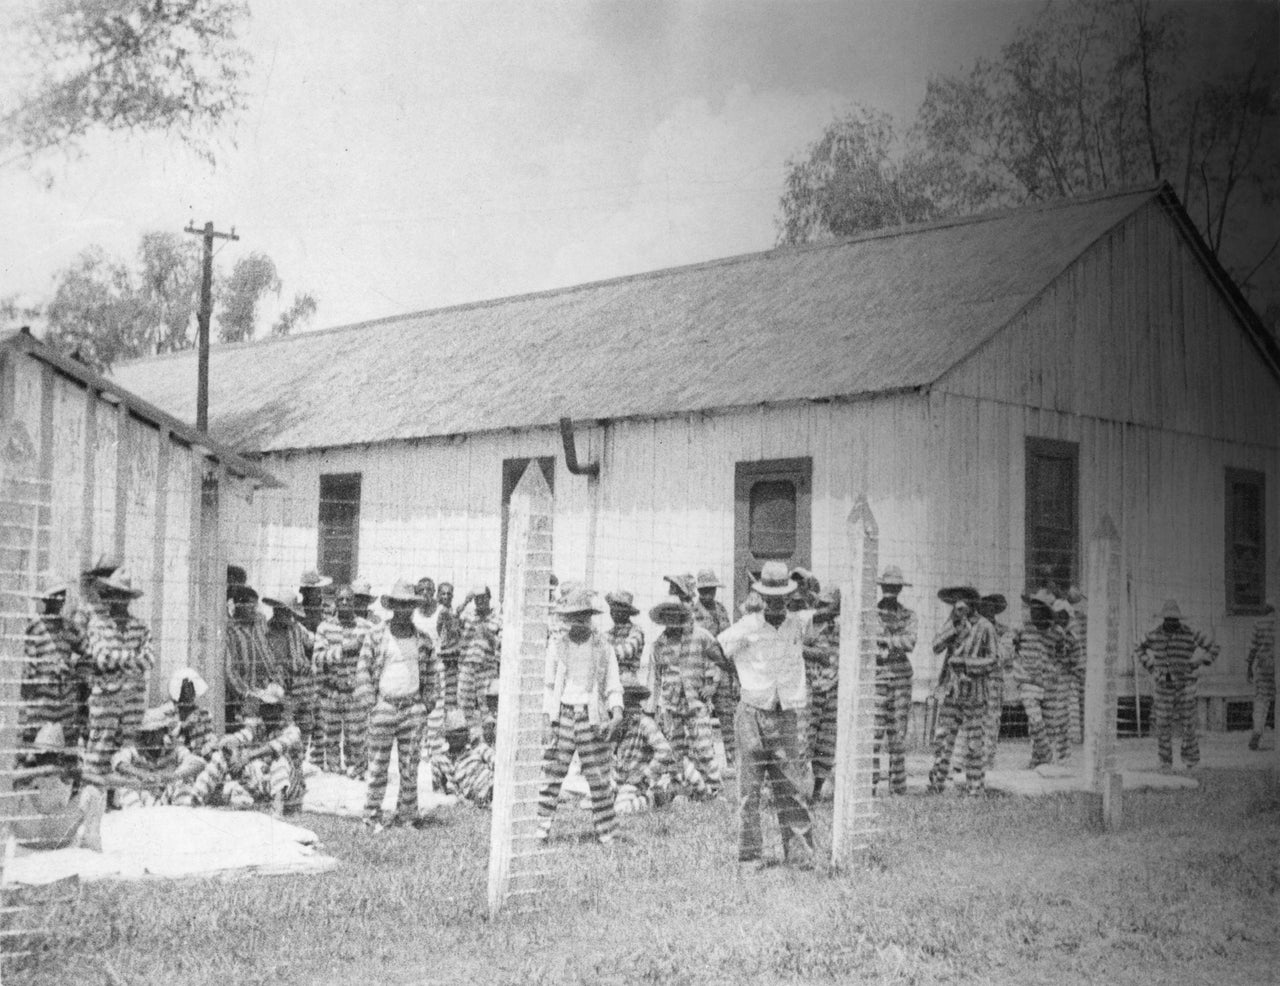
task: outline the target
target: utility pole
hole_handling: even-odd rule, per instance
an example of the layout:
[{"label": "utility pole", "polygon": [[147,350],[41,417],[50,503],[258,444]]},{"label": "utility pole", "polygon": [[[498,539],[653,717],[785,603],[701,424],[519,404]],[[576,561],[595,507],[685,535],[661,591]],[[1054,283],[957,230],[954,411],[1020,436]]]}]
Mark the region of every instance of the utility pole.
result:
[{"label": "utility pole", "polygon": [[188,225],[185,229],[186,233],[202,236],[204,247],[200,306],[198,313],[198,328],[197,339],[198,361],[197,403],[196,427],[199,432],[204,433],[208,431],[208,389],[210,324],[212,309],[212,276],[213,242],[215,238],[238,240],[234,227],[227,233],[215,232],[214,225],[210,220],[201,230]]}]

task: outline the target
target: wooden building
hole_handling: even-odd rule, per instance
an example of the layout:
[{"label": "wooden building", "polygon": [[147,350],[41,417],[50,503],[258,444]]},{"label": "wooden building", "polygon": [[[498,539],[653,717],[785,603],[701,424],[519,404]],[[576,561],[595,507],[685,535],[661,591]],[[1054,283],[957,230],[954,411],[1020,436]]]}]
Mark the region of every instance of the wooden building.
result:
[{"label": "wooden building", "polygon": [[232,502],[247,503],[254,489],[279,485],[264,469],[81,364],[59,354],[23,330],[0,335],[0,429],[18,459],[29,458],[29,463],[6,461],[6,469],[28,468],[41,505],[36,548],[22,556],[27,586],[65,581],[76,587],[78,574],[104,553],[120,559],[145,594],[130,608],[151,626],[158,652],[156,672],[151,677],[151,700],[167,699],[166,684],[172,670],[190,664],[208,676],[215,698],[220,694],[221,634],[226,612],[219,522]]},{"label": "wooden building", "polygon": [[[901,565],[913,585],[904,598],[921,613],[922,641],[915,654],[919,695],[937,674],[928,641],[946,615],[934,592],[946,583],[967,582],[1014,599],[1031,583],[1080,579],[1084,541],[1105,512],[1121,531],[1129,595],[1120,630],[1128,646],[1169,596],[1223,644],[1223,659],[1202,680],[1211,725],[1245,695],[1245,647],[1254,617],[1280,578],[1274,539],[1280,524],[1280,349],[1206,248],[1168,186],[1161,186],[908,228],[304,334],[294,338],[212,350],[211,431],[286,482],[234,510],[239,552],[254,577],[275,588],[315,564],[341,580],[359,572],[383,584],[399,574],[495,583],[500,580],[506,500],[527,461],[539,459],[555,493],[555,570],[603,589],[624,585],[646,606],[665,593],[664,574],[707,566],[734,577],[734,600],[742,599],[746,564],[777,556],[839,581],[851,561],[844,523],[858,495],[865,493],[880,524],[882,561]],[[117,379],[183,419],[194,417],[195,359],[183,353],[120,367]],[[599,471],[586,476],[568,469],[569,451]],[[575,425],[571,450],[556,423],[567,416]]]}]

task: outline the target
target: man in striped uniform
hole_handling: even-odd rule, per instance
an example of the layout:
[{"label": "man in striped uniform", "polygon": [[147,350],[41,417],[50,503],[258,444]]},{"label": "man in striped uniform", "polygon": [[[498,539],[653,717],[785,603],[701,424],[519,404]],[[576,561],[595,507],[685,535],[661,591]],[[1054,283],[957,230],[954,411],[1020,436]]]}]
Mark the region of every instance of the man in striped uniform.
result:
[{"label": "man in striped uniform", "polygon": [[27,626],[24,641],[24,661],[22,669],[18,720],[21,732],[21,747],[31,747],[41,726],[48,722],[62,726],[64,738],[74,746],[79,737],[76,715],[79,696],[76,669],[77,656],[83,645],[81,635],[74,622],[64,617],[62,612],[67,596],[67,587],[61,584],[31,595],[38,601],[39,613]]},{"label": "man in striped uniform", "polygon": [[377,618],[370,609],[377,596],[372,591],[372,585],[368,578],[361,576],[352,581],[351,587],[353,595],[355,616],[359,619],[372,623],[377,622]]},{"label": "man in striped uniform", "polygon": [[[725,659],[719,668],[720,674],[712,704],[713,721],[716,732],[721,736],[724,746],[726,766],[732,771],[736,762],[736,744],[733,725],[733,719],[738,699],[739,688],[735,669],[732,662]],[[695,621],[717,637],[733,623],[725,606],[717,597],[718,589],[725,587],[711,568],[699,570],[695,578],[698,605],[695,611]]]},{"label": "man in striped uniform", "polygon": [[1072,585],[1068,590],[1066,599],[1071,608],[1071,616],[1067,627],[1075,638],[1078,648],[1078,661],[1074,672],[1072,684],[1072,742],[1083,743],[1084,707],[1085,686],[1087,667],[1087,613],[1084,605],[1087,599],[1078,586]]},{"label": "man in striped uniform", "polygon": [[168,689],[174,721],[175,745],[195,756],[207,761],[218,744],[210,712],[197,703],[208,692],[208,685],[196,670],[188,667],[179,669],[170,677]]},{"label": "man in striped uniform", "polygon": [[563,620],[567,630],[551,640],[546,656],[544,706],[546,739],[538,813],[541,819],[537,838],[548,840],[554,814],[557,810],[560,790],[576,751],[590,793],[593,827],[598,841],[604,846],[614,842],[616,824],[611,776],[611,741],[622,720],[622,687],[615,652],[603,635],[593,628],[592,617],[600,612],[593,604],[589,589],[577,588],[557,606],[556,612]]},{"label": "man in striped uniform", "polygon": [[1055,599],[1052,609],[1058,637],[1051,683],[1046,695],[1045,721],[1051,752],[1057,762],[1064,762],[1069,758],[1071,750],[1072,724],[1071,708],[1075,698],[1076,673],[1081,660],[1081,652],[1078,642],[1070,629],[1072,610],[1065,598]]},{"label": "man in striped uniform", "polygon": [[135,740],[142,713],[136,706],[136,695],[145,695],[146,677],[155,662],[150,628],[129,613],[129,603],[142,595],[142,591],[133,587],[132,578],[125,568],[118,568],[111,576],[98,580],[98,595],[103,607],[91,610],[86,631],[85,645],[94,669],[94,677],[89,702],[88,738],[85,759],[86,772],[100,776],[109,773],[112,758],[122,746]]},{"label": "man in striped uniform", "polygon": [[882,595],[876,610],[879,621],[875,683],[876,713],[873,761],[873,793],[881,778],[879,757],[882,745],[887,752],[889,794],[896,795],[906,794],[906,741],[912,698],[913,669],[910,658],[917,642],[917,616],[900,602],[901,589],[908,586],[898,565],[886,566],[878,582]]},{"label": "man in striped uniform", "polygon": [[95,671],[87,646],[87,630],[90,617],[95,611],[105,614],[106,610],[98,595],[98,581],[109,576],[120,566],[114,557],[102,554],[95,562],[92,567],[82,572],[80,577],[78,606],[67,616],[74,635],[78,641],[76,660],[74,667],[77,687],[77,705],[75,719],[75,732],[82,739],[88,736],[88,711],[90,694],[95,677]]},{"label": "man in striped uniform", "polygon": [[364,816],[365,831],[373,833],[383,830],[382,804],[386,789],[392,743],[396,744],[400,776],[397,812],[388,824],[418,825],[417,776],[426,709],[433,706],[439,673],[430,638],[415,631],[411,616],[420,599],[412,586],[401,578],[382,597],[382,605],[392,613],[389,621],[374,628],[366,637],[357,666],[356,689],[362,706],[371,710],[368,725],[368,782]]},{"label": "man in striped uniform", "polygon": [[824,785],[834,768],[837,724],[838,695],[840,595],[838,589],[819,595],[810,633],[805,639],[803,648],[809,697],[807,724],[806,749],[812,765],[813,782],[812,801],[819,800]]},{"label": "man in striped uniform", "polygon": [[473,736],[479,738],[484,698],[490,681],[498,677],[501,655],[501,620],[491,607],[491,595],[488,586],[479,586],[468,596],[473,609],[462,617],[458,685],[458,706],[466,717]]},{"label": "man in striped uniform", "polygon": [[228,585],[228,596],[232,609],[226,628],[225,652],[226,698],[226,719],[229,729],[235,731],[245,719],[254,715],[252,695],[272,682],[284,684],[283,672],[276,662],[266,636],[266,623],[258,609],[259,596],[255,590],[247,585]]},{"label": "man in striped uniform", "polygon": [[313,656],[321,691],[321,704],[325,726],[325,738],[318,756],[322,770],[332,773],[345,773],[352,778],[362,777],[365,769],[365,713],[354,697],[356,671],[359,655],[372,628],[371,624],[355,616],[355,597],[350,586],[341,586],[335,592],[335,615],[321,622],[316,631]]},{"label": "man in striped uniform", "polygon": [[1219,647],[1212,639],[1183,622],[1179,606],[1175,600],[1167,600],[1159,616],[1161,624],[1149,632],[1135,649],[1135,655],[1155,682],[1154,718],[1161,772],[1166,773],[1173,771],[1172,731],[1175,726],[1180,730],[1182,738],[1181,752],[1184,765],[1189,769],[1198,766],[1199,752],[1195,698],[1195,680],[1199,667],[1210,663],[1218,657]]},{"label": "man in striped uniform", "polygon": [[977,605],[979,614],[990,622],[995,632],[996,639],[997,659],[988,678],[988,702],[984,723],[984,745],[987,770],[992,769],[997,749],[1006,688],[1006,680],[1012,682],[1012,667],[1014,658],[1013,636],[1008,625],[998,620],[998,616],[1007,609],[1007,600],[1003,594],[996,593],[982,596]]},{"label": "man in striped uniform", "polygon": [[168,704],[146,710],[139,727],[135,741],[122,747],[113,757],[111,765],[113,780],[119,781],[117,797],[119,807],[126,808],[185,803],[184,795],[188,787],[206,766],[206,762],[186,749],[174,744],[175,719],[172,705]]},{"label": "man in striped uniform", "polygon": [[932,793],[942,793],[949,773],[953,750],[958,736],[962,738],[966,784],[959,787],[960,793],[976,796],[984,793],[986,764],[983,731],[988,695],[988,678],[997,658],[994,627],[975,609],[981,595],[971,586],[960,586],[940,589],[939,599],[952,606],[951,618],[934,639],[934,653],[945,653],[934,761],[928,789]]},{"label": "man in striped uniform", "polygon": [[1247,679],[1254,684],[1254,696],[1252,710],[1252,732],[1248,745],[1250,750],[1258,750],[1269,712],[1274,708],[1276,693],[1275,660],[1276,626],[1275,606],[1267,603],[1263,615],[1255,624],[1247,658]]},{"label": "man in striped uniform", "polygon": [[300,577],[298,591],[301,598],[300,623],[307,632],[307,664],[294,677],[289,695],[292,702],[294,720],[303,738],[304,746],[310,745],[306,760],[317,765],[324,745],[325,726],[319,676],[314,654],[315,634],[321,624],[330,614],[330,604],[333,580],[315,570],[308,570]]},{"label": "man in striped uniform", "polygon": [[1056,653],[1061,639],[1055,628],[1052,610],[1054,599],[1047,589],[1041,588],[1032,595],[1023,595],[1022,599],[1029,609],[1029,620],[1013,635],[1012,642],[1014,653],[1013,678],[1017,685],[1027,720],[1032,749],[1029,769],[1051,762],[1051,751],[1046,731],[1044,710],[1046,691],[1056,673]]},{"label": "man in striped uniform", "polygon": [[[722,782],[715,756],[709,705],[719,678],[719,666],[725,659],[715,637],[694,622],[689,605],[671,599],[651,608],[650,619],[665,629],[650,643],[642,664],[641,679],[656,697],[657,723],[673,748],[676,765],[686,779],[686,790],[693,797],[713,797],[719,793]],[[685,769],[686,758],[693,769]]]},{"label": "man in striped uniform", "polygon": [[[295,691],[300,691],[306,697],[308,682],[314,679],[312,660],[314,637],[300,622],[302,613],[297,604],[298,597],[282,592],[280,598],[263,598],[262,603],[271,609],[271,615],[266,624],[264,635],[276,673],[271,679],[282,686],[285,696],[288,718],[296,724],[298,713]],[[286,601],[286,597],[294,599],[292,603]],[[270,682],[263,680],[262,688]]]},{"label": "man in striped uniform", "polygon": [[623,718],[614,738],[613,761],[616,790],[615,811],[620,814],[630,814],[661,806],[670,800],[676,765],[670,744],[653,718],[644,711],[644,703],[650,696],[650,689],[638,683],[623,682]]},{"label": "man in striped uniform", "polygon": [[[486,697],[490,700],[490,706],[483,719],[483,737],[477,741],[471,740],[469,731],[463,722],[464,736],[469,743],[453,765],[453,782],[458,798],[480,808],[487,808],[491,806],[494,780],[494,749],[496,741],[496,691],[491,688]],[[461,715],[458,710],[451,710],[451,714]]]},{"label": "man in striped uniform", "polygon": [[634,606],[632,593],[621,588],[606,594],[605,598],[612,624],[606,633],[608,641],[614,650],[621,677],[632,682],[637,680],[645,645],[644,632],[631,621],[640,611]]}]

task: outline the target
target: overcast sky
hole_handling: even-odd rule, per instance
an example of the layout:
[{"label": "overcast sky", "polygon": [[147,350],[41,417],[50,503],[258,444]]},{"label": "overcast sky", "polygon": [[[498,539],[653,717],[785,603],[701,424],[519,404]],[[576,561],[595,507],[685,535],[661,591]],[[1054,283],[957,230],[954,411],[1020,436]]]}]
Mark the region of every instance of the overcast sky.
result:
[{"label": "overcast sky", "polygon": [[128,258],[142,232],[214,221],[220,230],[234,226],[242,239],[219,246],[222,267],[252,249],[272,256],[284,281],[284,302],[303,289],[318,296],[320,327],[693,262],[772,247],[785,160],[802,152],[833,116],[855,101],[890,112],[904,125],[915,114],[929,74],[959,72],[981,54],[992,54],[1037,7],[1031,0],[918,2],[589,4],[309,0],[297,5],[251,0],[253,16],[244,38],[255,59],[249,110],[211,169],[172,141],[99,138],[79,161],[45,160],[52,187],[20,172],[0,174],[0,293],[38,302],[50,296],[54,274],[91,243]]}]

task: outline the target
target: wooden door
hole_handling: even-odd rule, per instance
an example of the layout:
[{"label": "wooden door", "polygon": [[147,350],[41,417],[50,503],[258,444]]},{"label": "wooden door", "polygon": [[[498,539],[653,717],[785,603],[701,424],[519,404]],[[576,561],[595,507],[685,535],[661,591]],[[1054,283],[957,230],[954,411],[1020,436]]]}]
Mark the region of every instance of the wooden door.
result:
[{"label": "wooden door", "polygon": [[738,462],[735,471],[735,569],[731,583],[735,607],[745,599],[750,589],[750,582],[766,561],[779,560],[791,568],[796,566],[809,567],[811,563],[811,499],[812,459],[800,458]]}]

